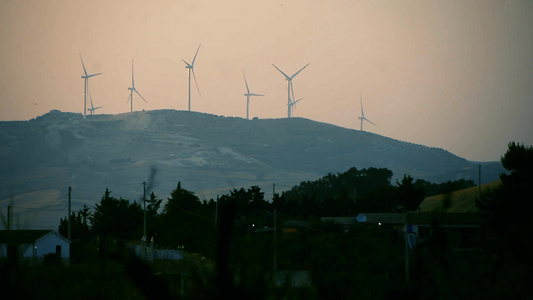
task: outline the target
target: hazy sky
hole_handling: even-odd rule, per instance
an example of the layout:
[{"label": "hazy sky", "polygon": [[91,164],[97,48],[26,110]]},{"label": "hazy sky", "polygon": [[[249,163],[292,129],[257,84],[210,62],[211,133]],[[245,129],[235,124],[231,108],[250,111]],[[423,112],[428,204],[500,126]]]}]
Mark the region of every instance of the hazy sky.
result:
[{"label": "hazy sky", "polygon": [[198,45],[202,45],[194,65],[201,95],[192,87],[192,111],[245,118],[246,108],[244,69],[251,91],[266,97],[253,97],[250,102],[250,117],[281,118],[287,116],[286,80],[271,64],[292,75],[306,64],[311,64],[293,80],[295,97],[304,99],[296,105],[293,115],[359,130],[360,92],[363,97],[365,116],[378,125],[365,124],[365,130],[396,139],[445,149],[470,160],[499,160],[511,140],[533,146],[533,1],[466,0],[422,1],[287,0],[283,1],[228,0],[224,1],[151,1],[1,0],[0,5],[0,120],[29,120],[54,109],[83,113],[83,70],[79,56],[81,52],[89,73],[104,73],[89,80],[94,106],[104,105],[97,113],[113,114],[129,112],[128,88],[131,84],[131,60],[135,59],[135,86],[149,103],[134,97],[134,110],[172,109],[187,110],[188,72],[182,59],[191,62]]}]

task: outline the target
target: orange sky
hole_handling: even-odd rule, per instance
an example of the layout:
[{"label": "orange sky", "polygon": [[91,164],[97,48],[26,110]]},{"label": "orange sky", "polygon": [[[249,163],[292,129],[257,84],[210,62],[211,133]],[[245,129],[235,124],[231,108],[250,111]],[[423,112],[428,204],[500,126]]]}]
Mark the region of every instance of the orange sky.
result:
[{"label": "orange sky", "polygon": [[287,116],[286,80],[271,64],[291,75],[308,63],[312,63],[293,80],[295,97],[304,99],[296,105],[293,115],[359,130],[359,94],[362,93],[366,117],[378,125],[365,124],[365,130],[396,139],[445,149],[471,160],[498,160],[511,140],[533,145],[533,1],[450,1],[342,1],[336,0],[252,1],[238,0],[216,1],[145,1],[1,0],[0,8],[0,120],[28,120],[54,109],[83,113],[83,71],[79,57],[81,52],[89,73],[103,72],[90,80],[91,92],[95,106],[104,105],[97,113],[113,114],[129,112],[128,91],[131,81],[131,60],[135,59],[135,86],[149,103],[134,97],[134,110],[173,109],[186,110],[188,74],[182,59],[191,62],[198,45],[202,44],[195,65],[201,97],[192,86],[192,110],[219,115],[246,117],[246,92],[242,72],[245,71],[251,91],[266,96],[251,98],[249,115],[261,118],[281,118]]}]

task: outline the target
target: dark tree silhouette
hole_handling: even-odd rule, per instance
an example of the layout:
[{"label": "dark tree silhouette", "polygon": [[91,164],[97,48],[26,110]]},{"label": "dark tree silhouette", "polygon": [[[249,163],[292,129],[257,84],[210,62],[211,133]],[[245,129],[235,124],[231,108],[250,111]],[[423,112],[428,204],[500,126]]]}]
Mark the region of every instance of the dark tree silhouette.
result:
[{"label": "dark tree silhouette", "polygon": [[178,182],[177,189],[173,190],[168,201],[165,206],[165,212],[170,213],[179,213],[185,211],[194,211],[199,209],[201,205],[199,198],[191,191],[181,188],[181,182]]},{"label": "dark tree silhouette", "polygon": [[[91,215],[88,207],[85,204],[82,209],[81,209],[76,212],[71,213],[71,241],[77,240],[81,238],[88,238],[90,235],[90,227],[88,222]],[[59,227],[58,231],[63,237],[68,237],[68,219],[66,216],[65,218],[61,218]]]},{"label": "dark tree silhouette", "polygon": [[91,218],[92,228],[94,234],[101,236],[132,240],[135,239],[140,239],[142,235],[143,217],[143,211],[141,206],[137,203],[131,203],[123,198],[117,199],[112,197],[110,191],[106,187],[106,191],[99,204],[95,204],[95,210]]},{"label": "dark tree silhouette", "polygon": [[156,242],[160,245],[173,248],[180,246],[184,246],[188,251],[199,252],[208,257],[213,257],[215,248],[214,243],[215,228],[214,221],[214,213],[208,204],[204,205],[194,193],[181,187],[181,182],[179,182],[176,189],[172,191],[171,196],[165,205],[165,209],[160,216],[160,226]]},{"label": "dark tree silhouette", "polygon": [[423,201],[425,196],[425,192],[423,188],[416,186],[413,182],[413,178],[409,175],[404,175],[404,176],[401,182],[397,182],[397,189],[396,193],[398,202],[402,206],[405,211],[413,211],[417,209],[422,201]]}]

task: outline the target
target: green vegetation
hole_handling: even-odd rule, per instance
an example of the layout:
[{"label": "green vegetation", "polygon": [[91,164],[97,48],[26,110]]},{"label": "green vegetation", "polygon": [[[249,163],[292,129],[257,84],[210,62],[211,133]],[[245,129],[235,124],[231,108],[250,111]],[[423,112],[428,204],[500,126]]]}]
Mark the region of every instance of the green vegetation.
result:
[{"label": "green vegetation", "polygon": [[[531,213],[533,206],[529,188],[533,182],[533,147],[528,147],[513,142],[508,145],[508,150],[501,159],[502,164],[510,173],[501,175],[501,185],[485,193],[478,199],[477,204],[486,222],[489,239],[488,247],[496,254],[496,267],[491,277],[491,281],[497,282],[501,276],[510,276],[512,280],[526,286],[531,286],[533,259],[531,255],[533,230],[533,220]],[[502,270],[510,272],[502,274]],[[513,272],[507,270],[513,268]]]},{"label": "green vegetation", "polygon": [[[422,299],[525,298],[530,295],[533,264],[530,253],[532,248],[533,220],[528,214],[532,205],[526,196],[528,184],[533,183],[533,148],[511,143],[501,162],[510,173],[501,175],[502,185],[482,194],[476,202],[486,223],[482,247],[465,252],[454,248],[447,229],[434,225],[430,236],[413,250],[407,251],[402,230],[395,227],[358,223],[347,226],[321,221],[320,217],[354,217],[361,213],[390,213],[416,211],[424,198],[438,191],[446,193],[473,186],[473,182],[464,180],[435,184],[404,175],[401,181],[391,184],[392,172],[386,169],[371,168],[359,170],[354,167],[343,173],[329,174],[315,181],[305,181],[267,202],[259,186],[235,189],[215,200],[200,200],[194,192],[184,189],[179,182],[165,203],[152,192],[146,203],[146,230],[148,238],[153,237],[158,248],[183,249],[188,254],[182,262],[146,263],[131,254],[126,245],[139,242],[143,234],[143,205],[113,197],[108,189],[92,210],[86,206],[71,215],[72,228],[71,266],[61,266],[50,260],[48,265],[31,268],[1,262],[7,267],[0,280],[7,282],[11,291],[21,292],[24,298],[169,298],[177,284],[175,279],[164,277],[171,269],[189,274],[188,298],[200,299],[234,297],[252,299],[283,298],[287,299],[404,298]],[[274,270],[309,271],[311,284],[298,288],[273,285]],[[282,229],[286,221],[296,224],[294,232],[284,233]],[[59,232],[67,236],[67,218],[60,220]],[[409,282],[405,276],[406,252],[410,267]],[[33,285],[36,289],[24,290],[25,285]]]}]

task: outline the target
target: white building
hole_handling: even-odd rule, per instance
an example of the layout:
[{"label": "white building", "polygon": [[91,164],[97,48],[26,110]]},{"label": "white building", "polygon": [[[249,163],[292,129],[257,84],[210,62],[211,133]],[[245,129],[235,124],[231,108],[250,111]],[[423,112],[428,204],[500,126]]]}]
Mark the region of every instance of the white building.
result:
[{"label": "white building", "polygon": [[54,254],[58,255],[63,263],[69,263],[70,257],[70,241],[62,236],[57,231],[49,230],[2,230],[0,233],[0,258],[6,258],[17,259],[21,262],[33,264],[43,263],[45,254]]}]

